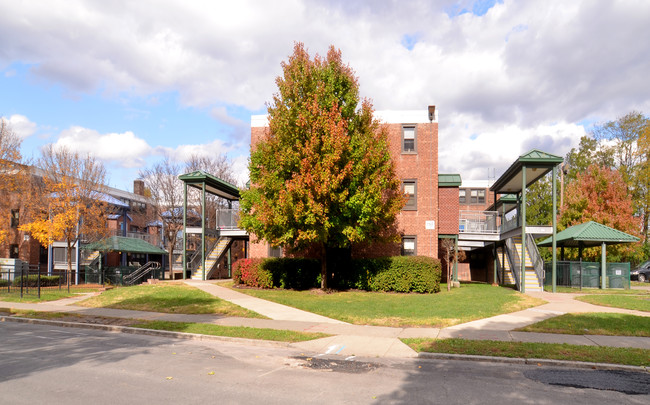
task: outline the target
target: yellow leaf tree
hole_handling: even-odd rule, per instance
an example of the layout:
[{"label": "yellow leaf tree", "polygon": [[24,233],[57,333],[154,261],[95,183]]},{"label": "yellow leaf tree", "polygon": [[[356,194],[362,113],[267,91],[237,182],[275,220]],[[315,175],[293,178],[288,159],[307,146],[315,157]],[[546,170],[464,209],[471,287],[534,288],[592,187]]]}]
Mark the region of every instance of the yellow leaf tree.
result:
[{"label": "yellow leaf tree", "polygon": [[30,200],[33,221],[19,227],[29,233],[45,247],[56,241],[65,241],[67,254],[68,282],[70,284],[72,265],[72,252],[81,237],[88,242],[107,236],[106,215],[109,205],[105,202],[104,185],[106,174],[104,166],[90,155],[82,156],[65,148],[54,149],[51,145],[43,151],[43,156],[38,162],[36,175],[40,177],[40,187]]}]

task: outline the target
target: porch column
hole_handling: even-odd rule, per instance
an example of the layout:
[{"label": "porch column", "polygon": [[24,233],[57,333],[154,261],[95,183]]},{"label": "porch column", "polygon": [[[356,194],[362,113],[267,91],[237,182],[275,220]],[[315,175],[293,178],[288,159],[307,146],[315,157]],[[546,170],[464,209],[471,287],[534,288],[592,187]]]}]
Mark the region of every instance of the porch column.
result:
[{"label": "porch column", "polygon": [[556,255],[557,243],[556,239],[557,227],[557,193],[556,186],[557,170],[557,166],[554,166],[552,170],[552,292],[556,294],[556,282],[557,266]]},{"label": "porch column", "polygon": [[522,168],[522,197],[520,206],[521,208],[521,241],[522,245],[521,250],[522,253],[521,258],[521,279],[520,277],[521,292],[525,294],[525,284],[526,262],[526,165],[524,164]]},{"label": "porch column", "polygon": [[201,235],[201,246],[202,268],[202,280],[205,281],[206,279],[205,264],[206,260],[205,255],[206,251],[205,246],[205,209],[206,211],[205,202],[205,181],[202,184],[202,204]]},{"label": "porch column", "polygon": [[605,290],[606,286],[606,245],[604,241],[601,246],[601,289]]},{"label": "porch column", "polygon": [[[183,242],[182,259],[182,266],[183,280],[187,279],[186,278],[186,270],[187,264],[186,260],[187,238],[187,234],[186,230],[187,226],[187,191],[188,191],[186,182],[184,182],[184,193],[183,216],[183,239],[182,244]],[[169,263],[170,269],[170,274],[173,274],[173,261]],[[171,209],[173,210],[173,206]],[[173,252],[173,245],[172,250]],[[173,259],[173,253],[172,256]]]},{"label": "porch column", "polygon": [[494,261],[493,266],[493,284],[498,284],[497,279],[497,263],[498,259],[497,248],[497,244],[495,241],[493,249],[493,257]]}]

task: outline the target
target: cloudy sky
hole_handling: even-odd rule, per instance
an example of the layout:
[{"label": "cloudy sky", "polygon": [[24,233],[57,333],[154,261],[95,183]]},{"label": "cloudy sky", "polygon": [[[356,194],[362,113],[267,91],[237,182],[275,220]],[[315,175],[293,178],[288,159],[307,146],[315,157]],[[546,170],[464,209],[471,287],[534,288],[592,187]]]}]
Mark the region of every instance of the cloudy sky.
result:
[{"label": "cloudy sky", "polygon": [[110,175],[110,185],[130,190],[139,170],[168,155],[181,159],[191,154],[223,153],[233,160],[241,181],[246,181],[251,115],[262,114],[276,89],[274,79],[281,73],[280,64],[292,51],[294,41],[304,42],[311,54],[325,54],[330,44],[340,49],[359,77],[362,95],[373,100],[376,110],[412,110],[435,104],[439,111],[440,172],[460,173],[464,179],[486,179],[489,168],[498,177],[517,156],[533,148],[564,156],[594,124],[614,119],[635,109],[650,114],[650,1],[570,0],[389,1],[385,0],[164,1],[0,0],[0,113],[23,139],[23,156],[37,158],[44,144],[64,145],[84,153],[91,152],[104,162]]}]

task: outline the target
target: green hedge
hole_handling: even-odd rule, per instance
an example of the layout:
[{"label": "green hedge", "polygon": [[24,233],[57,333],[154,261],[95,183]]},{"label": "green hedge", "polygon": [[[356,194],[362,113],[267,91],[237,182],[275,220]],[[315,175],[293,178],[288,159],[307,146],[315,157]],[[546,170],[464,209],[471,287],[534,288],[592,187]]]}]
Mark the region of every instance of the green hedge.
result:
[{"label": "green hedge", "polygon": [[0,287],[7,287],[9,283],[8,280],[4,279],[0,279]]},{"label": "green hedge", "polygon": [[[21,286],[21,281],[23,286],[30,287],[38,287],[38,275],[29,275],[15,278],[12,283],[13,286],[17,287]],[[48,276],[40,275],[40,287],[54,286],[58,286],[60,281],[60,276]]]},{"label": "green hedge", "polygon": [[[337,273],[331,283],[332,287],[342,289],[354,288],[371,291],[383,291],[432,293],[440,291],[441,268],[439,260],[421,256],[398,256],[378,259],[362,259],[352,260],[348,268]],[[233,264],[233,279],[236,284],[243,284],[254,287],[264,288],[307,289],[320,286],[320,266],[319,261],[311,259],[274,258],[272,259],[242,259]]]}]

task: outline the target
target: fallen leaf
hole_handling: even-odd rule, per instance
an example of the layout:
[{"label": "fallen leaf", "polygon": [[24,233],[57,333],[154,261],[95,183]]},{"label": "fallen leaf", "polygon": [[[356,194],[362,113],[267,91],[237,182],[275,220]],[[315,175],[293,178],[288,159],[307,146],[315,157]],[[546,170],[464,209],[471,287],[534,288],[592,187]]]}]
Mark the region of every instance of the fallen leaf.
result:
[{"label": "fallen leaf", "polygon": [[166,377],[167,380],[171,380],[174,378],[172,377]]},{"label": "fallen leaf", "polygon": [[209,375],[214,375],[215,373],[216,372],[212,371],[207,374]]}]

